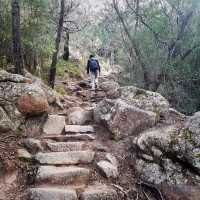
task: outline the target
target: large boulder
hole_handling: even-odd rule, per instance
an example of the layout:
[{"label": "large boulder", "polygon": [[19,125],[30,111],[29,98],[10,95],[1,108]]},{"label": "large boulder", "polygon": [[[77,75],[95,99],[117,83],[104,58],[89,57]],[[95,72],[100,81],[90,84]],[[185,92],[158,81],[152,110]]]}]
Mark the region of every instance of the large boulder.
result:
[{"label": "large boulder", "polygon": [[58,95],[55,90],[54,90],[46,85],[40,78],[36,77],[31,74],[27,72],[26,73],[26,77],[32,80],[32,84],[33,83],[42,89],[45,94],[45,98],[46,97],[49,104],[51,104],[55,103],[58,97]]},{"label": "large boulder", "polygon": [[128,103],[146,111],[151,111],[156,113],[159,115],[166,115],[164,114],[168,113],[169,107],[169,103],[163,96],[158,93],[153,92],[142,89],[132,86],[128,86],[124,87],[121,87],[120,89],[121,97],[119,97]]},{"label": "large boulder", "polygon": [[119,84],[111,80],[111,81],[106,80],[101,83],[100,87],[106,94],[106,99],[102,100],[97,106],[94,111],[94,117],[96,122],[102,123],[112,132],[114,136],[121,137],[122,135],[126,136],[135,134],[155,125],[157,121],[165,120],[165,123],[173,124],[177,121],[173,119],[181,120],[185,117],[176,114],[175,115],[170,112],[170,106],[168,101],[162,96],[158,93],[153,92],[144,90],[133,86],[119,87]]},{"label": "large boulder", "polygon": [[1,119],[5,122],[6,120],[6,126],[5,128],[5,124],[0,128],[5,129],[0,131],[9,131],[10,129],[14,130],[17,129],[24,120],[23,116],[20,113],[16,106],[16,103],[19,97],[22,95],[23,91],[23,87],[28,84],[30,84],[26,82],[29,82],[28,79],[20,75],[12,74],[9,73],[5,71],[1,70],[0,73],[0,99],[1,115]]},{"label": "large boulder", "polygon": [[[144,132],[134,139],[133,144],[133,151],[132,151],[135,163],[135,167],[142,179],[153,183],[158,184],[165,182],[171,184],[177,184],[198,183],[200,179],[200,145],[195,141],[200,139],[200,135],[193,137],[193,133],[184,128],[180,130],[181,129],[174,126],[171,126],[156,128]],[[192,117],[186,125],[189,126],[188,123],[195,117]]]},{"label": "large boulder", "polygon": [[0,72],[0,99],[1,115],[3,122],[1,119],[2,124],[1,131],[16,130],[24,123],[24,119],[27,115],[31,115],[40,114],[48,111],[48,104],[46,94],[41,86],[38,82],[26,77],[16,74],[12,74],[2,70]]},{"label": "large boulder", "polygon": [[156,124],[156,115],[155,113],[150,111],[146,111],[130,105],[123,101],[119,99],[117,100],[112,100],[106,99],[102,101],[101,101],[94,110],[94,117],[96,122],[104,124],[112,133],[114,135],[112,135],[115,139],[119,139],[123,138],[127,136],[136,135],[143,130],[144,130],[153,126]]},{"label": "large boulder", "polygon": [[48,112],[49,106],[46,96],[42,88],[40,87],[36,84],[29,84],[31,85],[26,85],[23,89],[23,93],[19,98],[17,104],[17,106],[19,110],[23,115],[28,116],[26,115],[31,116],[38,115],[43,113]]},{"label": "large boulder", "polygon": [[32,81],[30,78],[27,78],[21,75],[16,74],[12,74],[7,72],[3,70],[1,70],[0,73],[0,82],[7,82],[22,83],[30,83],[31,85]]},{"label": "large boulder", "polygon": [[118,83],[114,81],[106,81],[100,84],[100,89],[104,91],[106,93],[106,97],[112,99],[114,99],[120,97],[120,93],[119,89],[120,87]]},{"label": "large boulder", "polygon": [[116,90],[120,87],[118,83],[114,81],[104,81],[106,82],[102,82],[100,85],[100,89],[101,89],[107,92],[107,91],[112,90]]}]

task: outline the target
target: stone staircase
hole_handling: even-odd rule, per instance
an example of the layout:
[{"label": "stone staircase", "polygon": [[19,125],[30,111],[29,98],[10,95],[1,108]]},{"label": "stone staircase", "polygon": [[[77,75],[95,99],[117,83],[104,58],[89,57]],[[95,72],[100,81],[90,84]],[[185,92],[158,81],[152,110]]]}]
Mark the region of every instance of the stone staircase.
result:
[{"label": "stone staircase", "polygon": [[28,189],[28,200],[99,200],[116,200],[118,197],[116,190],[108,184],[92,181],[91,176],[96,173],[100,173],[98,169],[96,172],[96,168],[101,167],[102,171],[105,167],[104,175],[113,174],[115,179],[117,174],[116,159],[112,164],[112,159],[105,161],[101,161],[101,163],[96,163],[95,158],[96,151],[95,146],[96,137],[94,128],[92,126],[78,125],[66,125],[65,128],[64,134],[45,134],[39,139],[42,145],[44,150],[37,153],[34,156],[35,161],[40,164],[39,166],[34,187]]}]

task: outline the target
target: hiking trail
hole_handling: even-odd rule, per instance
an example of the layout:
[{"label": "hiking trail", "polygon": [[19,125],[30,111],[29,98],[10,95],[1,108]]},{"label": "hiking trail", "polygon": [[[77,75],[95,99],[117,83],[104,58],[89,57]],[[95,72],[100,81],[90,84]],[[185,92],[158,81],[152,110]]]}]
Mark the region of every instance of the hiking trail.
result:
[{"label": "hiking trail", "polygon": [[[63,113],[52,113],[48,118],[44,128],[45,134],[42,134],[38,139],[26,139],[41,145],[39,145],[40,151],[35,154],[34,158],[39,167],[35,179],[35,184],[28,189],[28,195],[31,200],[79,200],[77,199],[86,200],[114,200],[118,199],[117,191],[114,179],[117,179],[119,174],[118,169],[118,162],[115,156],[112,155],[109,151],[109,147],[102,143],[100,137],[105,137],[97,135],[98,129],[99,128],[94,121],[83,125],[76,125],[72,123],[65,124],[66,119]],[[82,81],[82,89],[76,93],[82,100],[85,104],[91,106],[83,108],[82,112],[89,112],[96,103],[97,102],[104,98],[103,90],[99,89],[95,91],[91,91],[86,81]],[[64,123],[64,131],[62,131],[63,127]]]}]

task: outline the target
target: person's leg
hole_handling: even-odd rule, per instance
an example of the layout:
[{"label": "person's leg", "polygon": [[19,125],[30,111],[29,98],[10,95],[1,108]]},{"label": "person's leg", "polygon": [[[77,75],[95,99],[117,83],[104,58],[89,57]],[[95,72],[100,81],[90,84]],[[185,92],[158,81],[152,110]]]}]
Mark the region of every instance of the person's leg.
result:
[{"label": "person's leg", "polygon": [[95,88],[95,74],[91,72],[90,71],[91,82],[91,86],[94,91]]},{"label": "person's leg", "polygon": [[98,88],[98,74],[99,76],[98,72],[96,72],[95,77],[95,87]]}]

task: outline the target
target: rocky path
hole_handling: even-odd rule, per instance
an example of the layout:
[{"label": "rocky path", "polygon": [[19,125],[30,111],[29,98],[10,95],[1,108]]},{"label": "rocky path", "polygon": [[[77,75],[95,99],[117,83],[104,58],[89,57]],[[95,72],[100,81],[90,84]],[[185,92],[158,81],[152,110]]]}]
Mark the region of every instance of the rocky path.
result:
[{"label": "rocky path", "polygon": [[[132,86],[121,87],[113,77],[100,77],[100,88],[95,93],[90,90],[87,81],[76,82],[70,81],[60,83],[67,95],[60,97],[37,79],[30,75],[31,79],[18,75],[14,75],[4,71],[0,71],[0,97],[1,101],[0,112],[0,131],[5,132],[1,138],[2,151],[1,156],[6,176],[0,180],[0,199],[33,200],[65,200],[69,199],[90,200],[104,200],[153,199],[145,195],[141,187],[146,190],[146,186],[143,182],[150,182],[160,188],[167,200],[182,199],[199,200],[200,166],[200,111],[190,117],[186,116],[171,108],[169,102],[158,93],[148,91]],[[154,196],[155,191],[150,187],[147,192]],[[27,189],[28,197],[24,198],[24,189]],[[15,152],[18,147],[18,154],[16,159]],[[17,172],[15,169],[17,163]]]},{"label": "rocky path", "polygon": [[[104,179],[114,178],[118,178],[118,163],[116,158],[112,154],[108,153],[106,147],[99,143],[98,139],[96,137],[96,131],[93,123],[90,122],[90,125],[75,125],[83,122],[80,118],[88,117],[91,109],[87,110],[82,109],[81,111],[75,111],[71,113],[71,123],[67,124],[65,116],[55,114],[49,115],[43,129],[44,134],[38,139],[29,138],[24,141],[26,148],[34,151],[33,155],[29,155],[28,152],[21,150],[21,157],[28,159],[30,157],[34,159],[39,166],[35,179],[35,183],[34,186],[28,189],[28,199],[31,200],[108,200],[114,200],[118,199],[117,192],[110,182],[105,183]],[[97,158],[98,152],[104,152],[102,158]],[[91,98],[94,103],[96,98]],[[92,176],[98,176],[98,179],[94,177]]]}]

